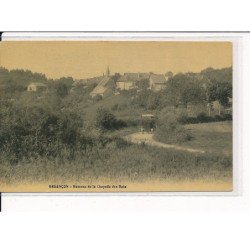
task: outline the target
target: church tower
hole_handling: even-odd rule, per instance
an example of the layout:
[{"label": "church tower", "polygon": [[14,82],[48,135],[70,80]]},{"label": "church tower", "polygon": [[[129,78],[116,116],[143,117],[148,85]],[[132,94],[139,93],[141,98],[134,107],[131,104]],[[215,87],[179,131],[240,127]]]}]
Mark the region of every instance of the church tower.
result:
[{"label": "church tower", "polygon": [[106,75],[106,76],[110,76],[110,71],[109,66],[107,66]]}]

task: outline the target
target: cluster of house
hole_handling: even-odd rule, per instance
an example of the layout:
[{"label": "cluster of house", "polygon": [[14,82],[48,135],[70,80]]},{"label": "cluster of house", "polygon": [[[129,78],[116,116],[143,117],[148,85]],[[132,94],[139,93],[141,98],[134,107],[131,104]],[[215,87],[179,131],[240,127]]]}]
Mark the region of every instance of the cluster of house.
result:
[{"label": "cluster of house", "polygon": [[111,85],[115,85],[117,90],[130,90],[138,88],[137,84],[136,83],[141,80],[149,80],[149,89],[156,92],[161,90],[165,88],[167,85],[167,81],[173,76],[172,72],[169,72],[164,75],[165,74],[143,73],[124,73],[124,75],[119,78],[118,78],[116,82],[115,83],[112,77],[111,78],[109,67],[107,67],[106,73],[103,77],[98,84],[90,94],[93,98],[94,97],[98,95],[103,96],[110,94],[111,90],[110,87]]},{"label": "cluster of house", "polygon": [[[142,80],[146,80],[149,84],[149,89],[155,92],[157,92],[167,87],[167,82],[173,75],[171,71],[165,74],[143,73],[125,73],[115,81],[113,76],[110,73],[109,67],[107,67],[106,73],[99,77],[94,77],[92,78],[79,80],[75,81],[73,89],[77,86],[82,85],[80,86],[86,87],[91,84],[98,83],[94,89],[90,92],[90,96],[93,97],[100,96],[104,97],[108,96],[112,94],[119,94],[119,91],[126,90],[132,90],[138,88],[138,82]],[[211,109],[215,111],[219,114],[221,114],[221,111],[232,114],[232,98],[229,98],[229,103],[228,107],[222,107],[219,101],[215,101],[209,104],[208,111],[209,109],[209,116]],[[32,92],[42,92],[47,90],[48,88],[46,84],[37,82],[34,82],[28,85],[27,91]],[[192,113],[193,113],[196,108],[192,105],[188,105],[187,110]]]},{"label": "cluster of house", "polygon": [[[75,82],[75,86],[80,85],[86,86],[92,83],[98,83],[90,94],[92,98],[98,95],[103,96],[101,97],[111,94],[113,91],[111,86],[115,86],[117,91],[122,90],[130,90],[138,88],[136,83],[141,80],[149,80],[149,89],[156,92],[162,90],[167,86],[167,81],[173,76],[172,71],[165,74],[143,73],[125,73],[119,78],[114,83],[114,78],[111,76],[109,67],[107,67],[106,74],[103,74],[103,76],[86,79],[76,80]],[[47,90],[47,85],[38,82],[34,82],[28,85],[27,91],[32,92],[39,92]]]}]

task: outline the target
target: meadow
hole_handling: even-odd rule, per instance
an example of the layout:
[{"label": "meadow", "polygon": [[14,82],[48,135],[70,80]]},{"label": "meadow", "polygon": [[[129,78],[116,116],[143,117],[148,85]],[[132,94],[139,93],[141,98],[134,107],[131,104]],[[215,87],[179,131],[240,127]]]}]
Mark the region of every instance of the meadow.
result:
[{"label": "meadow", "polygon": [[223,122],[204,123],[196,124],[191,124],[184,126],[189,130],[193,136],[193,140],[189,141],[183,143],[183,145],[195,148],[199,148],[204,150],[209,153],[214,154],[219,154],[227,156],[232,158],[232,139],[233,141],[232,134],[232,121],[225,121]]},{"label": "meadow", "polygon": [[79,152],[73,161],[60,158],[49,160],[45,158],[39,158],[34,161],[21,162],[15,166],[1,162],[0,175],[1,183],[9,183],[13,184],[23,182],[35,183],[42,182],[68,182],[72,181],[77,182],[83,181],[90,182],[105,179],[120,181],[135,182],[142,182],[155,180],[168,181],[190,181],[194,180],[213,181],[229,181],[232,177],[232,162],[231,157],[217,154],[206,153],[204,154],[194,154],[159,148],[142,145],[123,144],[112,141],[103,147],[97,148],[84,152]]}]

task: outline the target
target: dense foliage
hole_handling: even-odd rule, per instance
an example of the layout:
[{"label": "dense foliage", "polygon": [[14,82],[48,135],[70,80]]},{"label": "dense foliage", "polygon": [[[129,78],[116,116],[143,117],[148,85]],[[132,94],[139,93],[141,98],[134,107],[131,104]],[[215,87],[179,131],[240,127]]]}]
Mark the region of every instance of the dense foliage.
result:
[{"label": "dense foliage", "polygon": [[205,105],[210,102],[218,100],[222,106],[227,106],[228,104],[229,98],[232,98],[232,68],[228,68],[219,70],[215,70],[210,68],[199,73],[185,73],[187,74],[180,73],[175,75],[168,80],[167,85],[165,89],[156,93],[142,87],[140,91],[136,95],[133,90],[130,92],[133,97],[131,104],[148,110],[161,110],[167,106],[178,107],[182,106],[186,108],[188,104],[199,105]]},{"label": "dense foliage", "polygon": [[165,109],[160,114],[157,121],[157,126],[154,137],[158,140],[165,143],[181,143],[186,141],[191,140],[192,136],[191,135],[184,127],[179,121],[180,120],[185,118],[182,114],[177,114],[169,111]]},{"label": "dense foliage", "polygon": [[122,121],[117,119],[116,118],[112,113],[107,110],[103,108],[99,108],[97,111],[96,116],[95,126],[99,129],[103,131],[108,130],[113,130],[118,129],[125,126],[126,125],[125,122]]},{"label": "dense foliage", "polygon": [[69,153],[72,155],[76,146],[77,146],[81,139],[80,129],[83,125],[81,118],[75,114],[70,112],[51,111],[40,106],[32,106],[24,108],[25,107],[8,104],[0,109],[0,149],[3,157],[13,163],[17,163],[19,160],[32,158],[36,158],[40,156],[51,158],[62,154],[69,149]]}]

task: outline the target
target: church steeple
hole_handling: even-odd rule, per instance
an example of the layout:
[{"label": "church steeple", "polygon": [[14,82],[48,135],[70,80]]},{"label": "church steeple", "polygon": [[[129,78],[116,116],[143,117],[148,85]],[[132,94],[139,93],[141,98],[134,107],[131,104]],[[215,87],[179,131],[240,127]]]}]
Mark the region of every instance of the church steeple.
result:
[{"label": "church steeple", "polygon": [[107,66],[106,75],[106,76],[110,76],[110,71],[109,66]]}]

